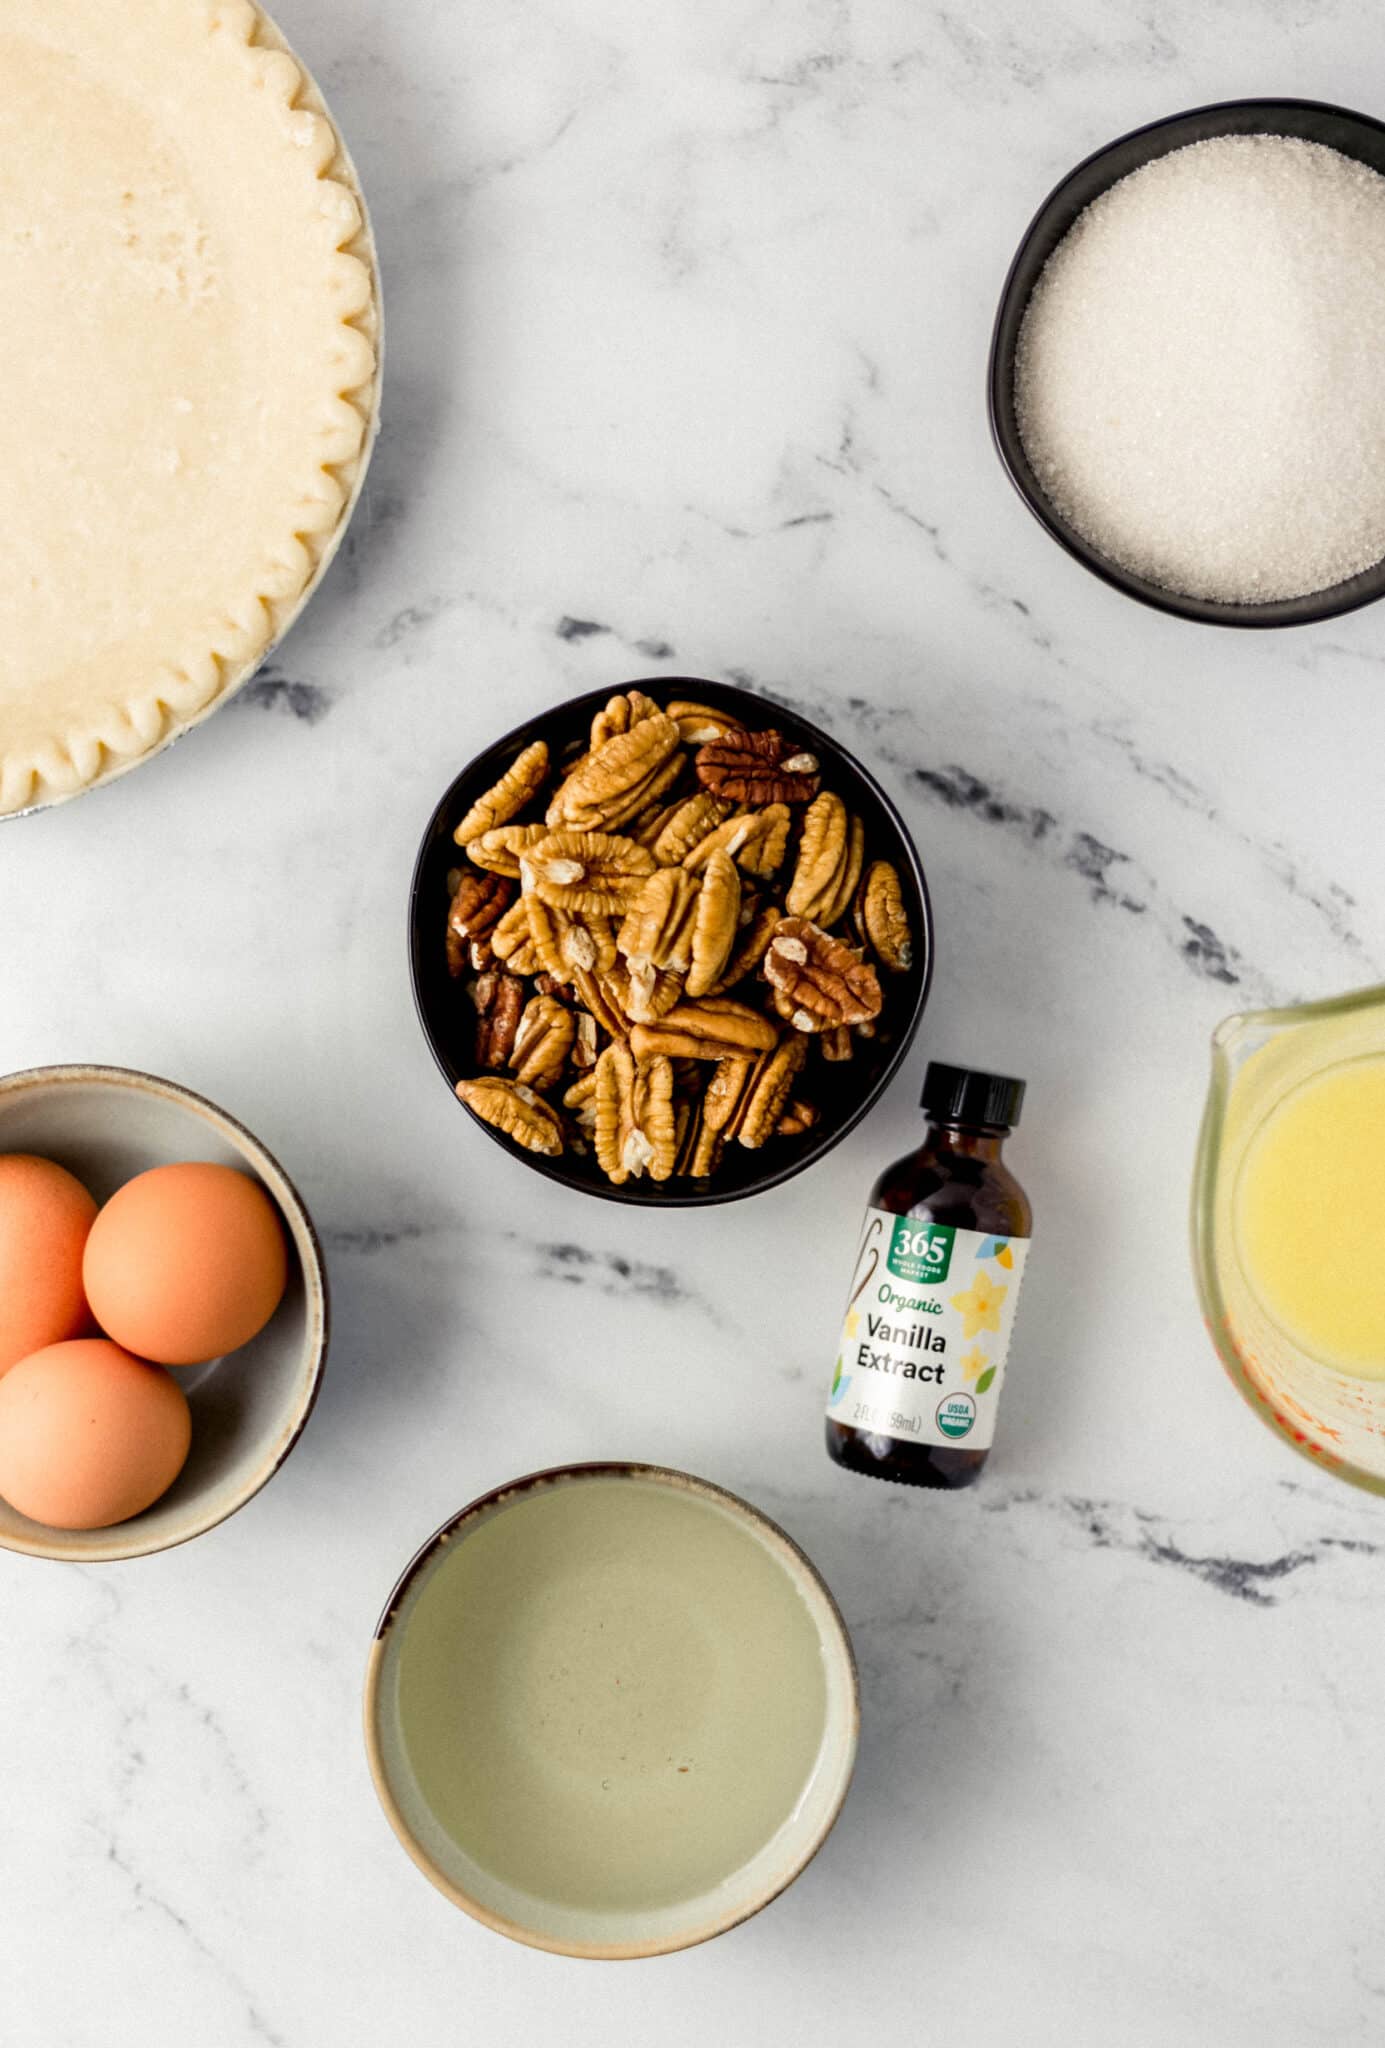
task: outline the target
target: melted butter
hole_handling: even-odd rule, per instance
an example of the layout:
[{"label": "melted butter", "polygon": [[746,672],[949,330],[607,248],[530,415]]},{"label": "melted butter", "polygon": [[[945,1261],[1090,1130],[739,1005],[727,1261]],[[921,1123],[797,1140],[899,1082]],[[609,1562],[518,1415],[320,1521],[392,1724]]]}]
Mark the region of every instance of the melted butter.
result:
[{"label": "melted butter", "polygon": [[1332,1066],[1286,1094],[1248,1145],[1235,1190],[1236,1249],[1247,1282],[1272,1320],[1308,1355],[1359,1378],[1385,1378],[1385,1057],[1365,1057]]},{"label": "melted butter", "polygon": [[817,1631],[797,1587],[773,1553],[716,1503],[653,1481],[589,1478],[522,1496],[451,1546],[431,1572],[407,1617],[399,1664],[399,1709],[405,1747],[420,1790],[440,1825],[479,1864],[506,1883],[550,1900],[594,1910],[658,1907],[701,1895],[742,1867],[790,1818],[816,1768],[827,1718],[826,1685]]}]

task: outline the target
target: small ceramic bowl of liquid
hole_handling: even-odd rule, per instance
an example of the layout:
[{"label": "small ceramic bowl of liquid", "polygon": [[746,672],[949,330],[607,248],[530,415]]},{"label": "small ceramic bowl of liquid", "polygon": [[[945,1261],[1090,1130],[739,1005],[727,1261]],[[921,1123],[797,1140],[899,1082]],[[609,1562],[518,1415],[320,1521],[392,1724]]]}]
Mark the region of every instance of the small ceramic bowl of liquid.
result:
[{"label": "small ceramic bowl of liquid", "polygon": [[226,1111],[175,1083],[142,1072],[94,1065],[62,1065],[0,1076],[0,1154],[31,1154],[67,1169],[100,1205],[140,1174],[178,1161],[204,1161],[233,1169],[255,1181],[276,1209],[285,1240],[287,1282],[274,1313],[250,1340],[228,1355],[174,1371],[191,1415],[191,1446],[170,1488],[141,1512],[105,1527],[55,1527],[31,1519],[0,1498],[0,1548],[82,1564],[131,1558],[173,1547],[210,1529],[248,1502],[278,1471],[303,1432],[317,1393],[326,1356],[329,1323],[326,1277],[314,1226],[293,1184],[267,1149]]},{"label": "small ceramic bowl of liquid", "polygon": [[1313,1462],[1376,1492],[1385,1493],[1385,987],[1373,987],[1326,1002],[1230,1017],[1213,1036],[1214,1067],[1195,1175],[1193,1225],[1194,1266],[1208,1326],[1231,1378],[1265,1422]]},{"label": "small ceramic bowl of liquid", "polygon": [[624,1959],[675,1951],[711,1938],[756,1913],[794,1880],[824,1841],[842,1806],[854,1765],[859,1713],[855,1665],[843,1621],[815,1568],[779,1528],[739,1498],[678,1471],[626,1463],[567,1466],[520,1479],[474,1502],[425,1543],[393,1590],[372,1644],[365,1696],[366,1739],[375,1786],[388,1819],[410,1856],[442,1893],[486,1926],[528,1945],[583,1958]]}]

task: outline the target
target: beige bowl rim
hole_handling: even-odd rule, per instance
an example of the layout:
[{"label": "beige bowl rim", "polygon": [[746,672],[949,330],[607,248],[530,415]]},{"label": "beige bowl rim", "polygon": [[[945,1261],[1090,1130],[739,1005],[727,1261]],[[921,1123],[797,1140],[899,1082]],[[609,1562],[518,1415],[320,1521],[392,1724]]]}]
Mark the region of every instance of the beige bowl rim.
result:
[{"label": "beige bowl rim", "polygon": [[[83,1552],[82,1564],[120,1561],[171,1550],[219,1525],[255,1497],[283,1465],[303,1433],[319,1394],[330,1337],[330,1303],[325,1263],[317,1230],[297,1189],[277,1160],[245,1126],[210,1100],[177,1083],[139,1070],[101,1064],[66,1063],[22,1070],[0,1077],[0,1102],[38,1086],[95,1085],[154,1095],[187,1110],[209,1125],[249,1162],[270,1190],[288,1222],[292,1247],[302,1269],[308,1327],[304,1366],[298,1377],[299,1395],[290,1427],[256,1468],[253,1478],[228,1507],[215,1514],[199,1516],[190,1502],[188,1526],[167,1541],[151,1542],[138,1536],[140,1516],[104,1532],[110,1539]],[[0,1549],[63,1562],[72,1561],[68,1553],[45,1545],[41,1535],[0,1533]]]},{"label": "beige bowl rim", "polygon": [[[861,1727],[859,1673],[850,1636],[837,1602],[815,1564],[782,1527],[760,1509],[728,1489],[677,1468],[639,1461],[598,1460],[568,1463],[531,1472],[487,1491],[449,1518],[420,1547],[396,1581],[377,1624],[368,1659],[363,1702],[365,1742],[374,1787],[391,1828],[414,1863],[444,1896],[481,1924],[524,1945],[585,1960],[634,1960],[692,1948],[750,1920],[786,1890],[813,1860],[834,1828],[851,1784]],[[441,1547],[469,1522],[514,1499],[553,1484],[596,1477],[650,1479],[726,1507],[781,1556],[791,1575],[807,1579],[821,1597],[844,1659],[850,1687],[850,1709],[843,1755],[844,1770],[840,1793],[802,1852],[773,1884],[748,1907],[738,1907],[671,1938],[602,1943],[560,1940],[501,1915],[453,1882],[415,1839],[391,1789],[377,1732],[384,1650],[406,1592]]]}]

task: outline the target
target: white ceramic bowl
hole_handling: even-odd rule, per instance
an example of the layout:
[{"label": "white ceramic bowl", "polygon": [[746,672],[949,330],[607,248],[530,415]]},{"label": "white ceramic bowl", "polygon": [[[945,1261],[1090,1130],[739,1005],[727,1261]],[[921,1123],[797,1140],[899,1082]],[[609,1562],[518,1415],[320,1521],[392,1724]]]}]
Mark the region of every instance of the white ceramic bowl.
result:
[{"label": "white ceramic bowl", "polygon": [[366,1742],[376,1789],[389,1821],[414,1862],[451,1901],[492,1929],[532,1946],[582,1958],[622,1960],[684,1949],[726,1931],[766,1906],[796,1878],[830,1833],[848,1789],[857,1747],[859,1700],[852,1648],[836,1604],[812,1564],[781,1529],[740,1498],[680,1471],[614,1462],[562,1467],[521,1478],[472,1503],[428,1540],[396,1583],[373,1642],[365,1692]]},{"label": "white ceramic bowl", "polygon": [[0,1076],[0,1152],[26,1152],[52,1159],[75,1174],[101,1203],[125,1181],[153,1166],[188,1159],[215,1161],[251,1173],[274,1201],[286,1228],[290,1254],[287,1293],[269,1324],[251,1343],[226,1359],[176,1372],[192,1411],[192,1443],[187,1461],[175,1485],[149,1509],[119,1525],[94,1531],[58,1530],[35,1523],[0,1501],[0,1546],[31,1555],[86,1563],[130,1558],[173,1547],[215,1526],[251,1498],[278,1471],[302,1432],[318,1389],[327,1350],[329,1317],[325,1272],[316,1233],[302,1201],[279,1165],[248,1131],[215,1105],[171,1082],[132,1070],[92,1065],[64,1065]]}]

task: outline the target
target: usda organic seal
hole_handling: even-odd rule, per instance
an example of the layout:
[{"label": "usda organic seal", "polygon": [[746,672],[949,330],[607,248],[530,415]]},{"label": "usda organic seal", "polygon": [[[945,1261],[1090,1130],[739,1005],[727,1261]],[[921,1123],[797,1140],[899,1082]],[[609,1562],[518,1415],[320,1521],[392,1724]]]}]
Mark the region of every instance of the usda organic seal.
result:
[{"label": "usda organic seal", "polygon": [[936,1424],[943,1436],[949,1439],[960,1439],[969,1433],[976,1419],[976,1402],[969,1393],[961,1392],[946,1396],[936,1410]]}]

